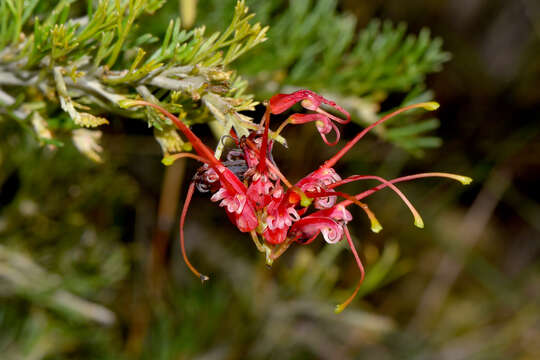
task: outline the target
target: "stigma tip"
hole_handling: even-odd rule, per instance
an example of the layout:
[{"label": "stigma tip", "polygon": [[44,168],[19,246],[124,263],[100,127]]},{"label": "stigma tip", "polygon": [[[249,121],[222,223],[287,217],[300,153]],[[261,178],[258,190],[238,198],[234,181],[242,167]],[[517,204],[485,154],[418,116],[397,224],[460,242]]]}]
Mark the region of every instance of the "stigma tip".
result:
[{"label": "stigma tip", "polygon": [[434,101],[430,101],[432,102],[428,102],[424,103],[423,108],[429,111],[433,111],[439,108],[440,106],[440,104]]},{"label": "stigma tip", "polygon": [[414,224],[416,227],[420,228],[424,228],[424,223],[422,219],[420,218],[416,218]]},{"label": "stigma tip", "polygon": [[375,233],[379,233],[383,228],[380,223],[376,223],[371,226],[371,231]]},{"label": "stigma tip", "polygon": [[168,166],[172,165],[173,164],[175,159],[171,156],[164,156],[161,161],[163,165]]},{"label": "stigma tip", "polygon": [[118,102],[118,104],[120,107],[125,109],[136,106],[140,106],[141,105],[137,100],[131,99],[123,99]]}]

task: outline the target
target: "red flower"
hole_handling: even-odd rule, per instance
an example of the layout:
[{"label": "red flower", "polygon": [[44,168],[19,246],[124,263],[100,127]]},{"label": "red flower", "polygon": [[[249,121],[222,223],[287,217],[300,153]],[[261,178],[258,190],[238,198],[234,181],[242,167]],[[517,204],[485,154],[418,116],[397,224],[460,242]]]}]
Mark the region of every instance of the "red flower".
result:
[{"label": "red flower", "polygon": [[[285,193],[281,185],[277,184],[272,194],[272,200],[267,204],[265,215],[263,215],[263,223],[266,227],[262,234],[266,241],[271,244],[280,244],[284,242],[290,228],[294,222],[301,218],[295,208],[297,202],[291,203],[291,196]],[[297,199],[295,196],[293,199]]]},{"label": "red flower", "polygon": [[252,182],[249,186],[247,190],[247,195],[254,203],[258,209],[264,208],[271,200],[271,193],[274,188],[274,184],[270,180],[266,174],[255,173],[252,178]]},{"label": "red flower", "polygon": [[[271,156],[272,144],[269,134],[270,114],[280,114],[299,102],[306,109],[316,113],[306,114],[292,114],[271,136],[279,134],[287,124],[302,124],[314,122],[325,143],[334,146],[340,139],[339,131],[334,122],[344,124],[350,121],[350,114],[335,103],[306,89],[289,94],[279,94],[272,97],[260,125],[261,131],[252,132],[249,136],[239,139],[232,133],[236,141],[237,148],[229,151],[226,161],[222,162],[177,118],[159,106],[142,101],[132,101],[130,105],[146,105],[154,107],[174,122],[192,144],[198,155],[187,153],[175,154],[172,158],[189,157],[205,163],[198,171],[190,185],[182,211],[180,226],[180,236],[182,252],[186,263],[192,272],[204,280],[209,279],[192,266],[185,253],[183,228],[189,204],[195,188],[202,192],[212,192],[211,200],[223,207],[231,220],[241,232],[249,232],[258,249],[266,254],[267,264],[271,263],[285,252],[292,243],[308,244],[321,234],[326,242],[332,244],[338,242],[345,236],[360,271],[360,279],[358,285],[350,297],[336,308],[338,312],[343,310],[354,298],[364,278],[364,269],[346,226],[353,218],[347,207],[353,204],[360,206],[369,218],[374,232],[379,232],[382,228],[375,216],[361,200],[375,192],[387,187],[391,188],[405,203],[413,214],[415,226],[423,227],[423,222],[419,214],[407,198],[394,184],[400,182],[425,177],[446,177],[468,184],[472,180],[467,177],[444,173],[429,173],[406,176],[389,181],[374,175],[355,175],[342,179],[333,167],[366,133],[379,124],[406,110],[421,107],[432,111],[439,106],[435,103],[421,103],[402,108],[382,118],[359,133],[332,157],[315,170],[300,180],[293,186],[280,171]],[[359,180],[374,180],[381,183],[371,189],[355,195],[351,195],[335,190],[342,185]],[[320,108],[324,104],[345,115],[344,120]],[[329,143],[326,137],[333,129],[336,133],[336,141]],[[315,210],[309,214],[311,203]],[[260,243],[259,236],[265,241]],[[344,199],[338,203],[338,198]]]},{"label": "red flower", "polygon": [[[324,192],[336,192],[333,190],[327,187],[342,180],[341,178],[333,168],[319,168],[302,179],[295,185],[306,193],[312,193],[316,194]],[[323,209],[328,208],[334,205],[337,199],[337,196],[331,195],[332,196],[320,197],[315,198],[314,203],[314,207],[318,209]]]},{"label": "red flower", "polygon": [[[325,143],[331,146],[336,145],[339,141],[340,137],[340,133],[333,121],[343,124],[350,122],[350,114],[345,110],[334,102],[327,99],[309,90],[302,90],[289,94],[278,94],[272,97],[269,102],[269,109],[272,114],[279,114],[287,110],[299,101],[303,107],[308,110],[315,111],[317,114],[293,114],[278,128],[277,133],[280,133],[287,124],[303,124],[311,122],[315,122],[316,127]],[[322,103],[340,112],[345,115],[346,119],[342,119],[328,112],[321,108]],[[336,134],[336,138],[333,142],[329,142],[326,137],[333,129]]]}]

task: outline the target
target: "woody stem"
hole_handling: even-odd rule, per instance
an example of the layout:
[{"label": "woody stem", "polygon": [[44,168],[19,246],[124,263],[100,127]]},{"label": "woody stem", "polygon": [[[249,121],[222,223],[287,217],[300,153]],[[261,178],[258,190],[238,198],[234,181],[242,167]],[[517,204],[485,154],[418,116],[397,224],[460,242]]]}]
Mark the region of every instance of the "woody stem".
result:
[{"label": "woody stem", "polygon": [[251,231],[250,234],[254,243],[256,246],[259,252],[266,252],[265,246],[261,243],[255,231]]},{"label": "woody stem", "polygon": [[292,238],[287,238],[284,242],[277,247],[277,250],[274,248],[276,251],[272,251],[272,252],[270,255],[270,256],[272,260],[273,261],[277,259],[289,248],[293,241]]}]

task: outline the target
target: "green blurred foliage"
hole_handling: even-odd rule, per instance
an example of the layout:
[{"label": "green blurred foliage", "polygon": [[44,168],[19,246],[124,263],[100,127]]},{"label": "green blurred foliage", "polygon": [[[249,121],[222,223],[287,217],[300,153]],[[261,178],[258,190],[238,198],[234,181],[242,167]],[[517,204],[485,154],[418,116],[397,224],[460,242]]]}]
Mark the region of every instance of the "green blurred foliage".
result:
[{"label": "green blurred foliage", "polygon": [[[161,40],[137,26],[140,19],[152,14],[164,5],[164,0],[118,0],[86,1],[63,0],[55,4],[47,1],[8,0],[0,4],[0,87],[0,98],[1,112],[24,125],[32,128],[43,143],[60,145],[53,123],[49,123],[52,113],[60,108],[68,114],[72,124],[66,133],[77,127],[95,128],[110,123],[105,116],[119,115],[125,118],[141,119],[156,130],[154,134],[164,154],[190,149],[176,131],[170,120],[161,118],[151,109],[126,109],[123,104],[129,99],[140,98],[162,105],[175,112],[185,121],[190,123],[211,121],[209,111],[224,128],[234,128],[238,134],[245,134],[252,125],[250,119],[237,113],[244,110],[252,110],[257,103],[252,100],[253,96],[245,93],[247,83],[226,67],[255,46],[265,41],[266,27],[249,22],[253,16],[241,0],[233,8],[233,12],[226,25],[218,31],[206,36],[204,27],[191,30],[182,29],[179,17],[170,20]],[[72,131],[71,134],[80,151],[95,161],[100,161],[99,131]]]},{"label": "green blurred foliage", "polygon": [[[299,88],[307,88],[326,94],[347,108],[351,113],[354,121],[364,126],[376,121],[382,103],[392,94],[401,96],[401,102],[395,105],[403,106],[434,99],[433,95],[426,87],[425,81],[426,75],[440,70],[443,64],[450,59],[450,54],[442,50],[442,39],[430,35],[428,28],[423,28],[418,35],[408,33],[406,24],[374,19],[359,30],[355,17],[348,13],[339,13],[336,0],[302,1],[271,0],[263,2],[257,1],[248,1],[257,15],[257,19],[263,23],[273,24],[268,32],[269,40],[255,49],[249,58],[240,59],[237,67],[242,74],[250,75],[254,89],[261,96],[267,98],[278,92],[287,92]],[[421,120],[417,113],[413,112],[401,116],[387,125],[378,127],[377,132],[379,136],[417,155],[422,155],[425,149],[441,146],[441,140],[429,133],[440,125],[436,119]],[[201,2],[200,23],[218,29],[226,24],[235,0]]]}]

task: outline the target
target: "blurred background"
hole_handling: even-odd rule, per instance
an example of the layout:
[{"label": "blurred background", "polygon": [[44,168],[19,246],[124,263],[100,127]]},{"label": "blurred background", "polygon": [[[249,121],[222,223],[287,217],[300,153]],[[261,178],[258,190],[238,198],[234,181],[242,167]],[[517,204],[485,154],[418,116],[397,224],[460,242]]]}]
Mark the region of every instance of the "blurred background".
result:
[{"label": "blurred background", "polygon": [[[320,239],[308,246],[295,245],[269,269],[249,238],[232,227],[224,212],[203,194],[195,194],[186,223],[187,250],[193,263],[212,279],[203,285],[186,269],[178,245],[178,217],[188,183],[199,165],[189,161],[163,167],[161,150],[146,123],[114,119],[103,130],[103,163],[97,165],[68,144],[54,151],[41,147],[16,123],[0,119],[0,348],[4,359],[540,359],[540,192],[534,190],[540,179],[540,2],[532,0],[288,1],[252,1],[246,1],[262,25],[270,25],[269,40],[230,66],[250,82],[249,90],[260,102],[273,94],[305,87],[323,93],[351,111],[355,122],[341,129],[345,138],[350,138],[380,114],[405,103],[433,98],[442,105],[436,113],[417,112],[362,140],[336,168],[342,175],[375,174],[389,178],[420,172],[441,171],[468,175],[475,180],[469,187],[441,179],[422,179],[400,186],[421,213],[427,226],[416,229],[406,208],[394,194],[385,190],[366,199],[385,229],[379,234],[372,233],[362,213],[354,209],[355,220],[350,227],[367,270],[367,278],[356,301],[340,315],[333,314],[333,308],[350,294],[359,276],[347,244],[327,245]],[[222,31],[232,16],[235,1],[168,1],[154,16],[141,19],[136,30],[163,38],[169,20],[181,15],[185,27],[205,25],[208,31]],[[290,179],[298,179],[337,151],[324,145],[312,126],[287,129],[288,150],[276,145],[275,160]],[[203,124],[192,127],[209,146],[218,143],[207,126]],[[354,183],[345,190],[358,193],[374,184]],[[261,108],[246,115],[260,117]]]}]

